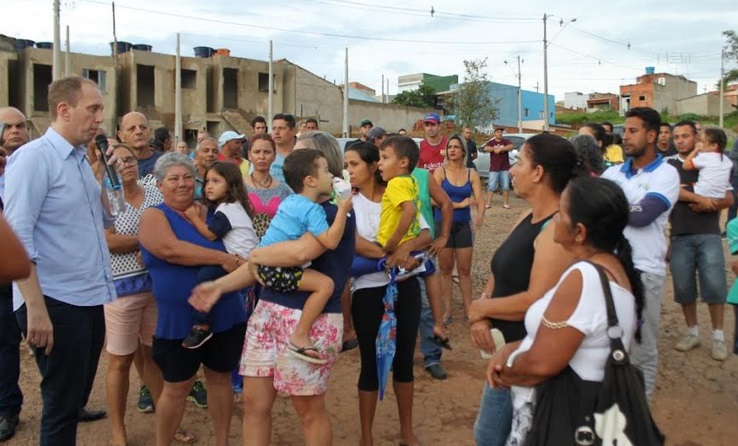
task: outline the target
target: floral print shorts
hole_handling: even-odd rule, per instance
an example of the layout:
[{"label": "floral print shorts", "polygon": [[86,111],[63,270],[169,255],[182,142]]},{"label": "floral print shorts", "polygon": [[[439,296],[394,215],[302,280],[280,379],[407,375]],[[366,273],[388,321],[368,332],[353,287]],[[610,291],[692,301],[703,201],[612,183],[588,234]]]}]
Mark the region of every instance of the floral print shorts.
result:
[{"label": "floral print shorts", "polygon": [[289,339],[303,311],[289,308],[268,301],[260,300],[248,322],[240,367],[240,374],[247,377],[272,377],[274,388],[282,395],[308,396],[324,394],[327,389],[328,381],[338,353],[342,346],[343,316],[339,313],[323,313],[312,326],[309,336],[313,344],[319,351],[322,357],[329,360],[326,364],[316,365],[297,358],[287,352]]}]

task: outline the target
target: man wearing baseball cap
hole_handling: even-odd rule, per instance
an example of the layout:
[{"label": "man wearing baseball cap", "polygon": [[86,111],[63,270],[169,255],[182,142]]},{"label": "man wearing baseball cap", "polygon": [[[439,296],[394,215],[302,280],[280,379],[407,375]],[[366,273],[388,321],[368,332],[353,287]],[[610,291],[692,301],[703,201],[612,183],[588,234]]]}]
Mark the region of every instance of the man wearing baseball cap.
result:
[{"label": "man wearing baseball cap", "polygon": [[359,130],[360,132],[360,136],[358,139],[347,142],[344,149],[345,150],[355,144],[362,142],[372,142],[372,139],[366,135],[374,128],[373,123],[370,119],[366,118],[360,122],[360,126]]},{"label": "man wearing baseball cap", "polygon": [[248,175],[249,167],[249,162],[243,158],[243,142],[246,135],[239,134],[234,131],[227,131],[222,133],[218,140],[219,151],[219,155],[218,159],[221,161],[228,161],[232,162],[238,166],[243,176]]},{"label": "man wearing baseball cap", "polygon": [[447,138],[440,133],[440,119],[438,113],[432,112],[425,115],[423,121],[423,125],[425,132],[425,138],[420,144],[420,154],[418,164],[419,167],[429,170],[431,174],[443,164],[445,156],[445,150],[447,142]]},{"label": "man wearing baseball cap", "polygon": [[374,127],[366,133],[366,138],[368,142],[373,142],[371,143],[375,144],[378,148],[386,138],[388,133],[381,127]]},{"label": "man wearing baseball cap", "polygon": [[[429,299],[429,296],[441,296],[438,274],[434,274],[419,282],[421,286],[421,314],[419,327],[424,368],[434,379],[443,380],[447,379],[447,374],[441,363],[442,347],[434,340],[433,327],[435,322],[431,308],[430,302],[439,298]],[[421,141],[418,165],[412,174],[422,189],[430,190],[430,183],[435,181],[432,177],[434,170],[441,167],[444,161],[447,138],[440,134],[440,119],[437,113],[432,112],[425,115],[423,122],[426,137]],[[442,224],[438,228],[431,222],[431,233],[436,239],[435,243],[445,245],[450,227],[446,227]],[[421,197],[421,209],[430,209],[430,197]],[[442,194],[447,195],[442,190]],[[449,208],[447,212],[452,212]]]}]

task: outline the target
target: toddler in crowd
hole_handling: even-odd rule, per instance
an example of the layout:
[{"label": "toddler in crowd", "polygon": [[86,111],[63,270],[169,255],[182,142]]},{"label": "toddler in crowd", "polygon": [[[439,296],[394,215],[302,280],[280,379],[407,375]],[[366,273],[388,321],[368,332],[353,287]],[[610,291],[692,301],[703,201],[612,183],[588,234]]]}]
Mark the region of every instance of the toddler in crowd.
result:
[{"label": "toddler in crowd", "polygon": [[[185,211],[185,215],[201,235],[211,241],[222,240],[227,252],[247,259],[251,250],[259,243],[252,222],[253,208],[249,200],[239,167],[229,162],[215,162],[206,171],[204,191],[204,202],[209,209],[214,212],[212,218],[206,219],[207,210],[201,206],[192,206]],[[191,349],[199,348],[213,336],[208,313],[193,311],[194,322],[189,334],[183,341],[182,346]],[[197,283],[214,280],[226,274],[225,270],[219,266],[206,266],[201,268],[198,274]]]},{"label": "toddler in crowd", "polygon": [[715,127],[706,127],[699,133],[697,148],[687,156],[683,164],[684,170],[699,170],[698,180],[693,187],[693,192],[698,195],[710,198],[719,199],[724,198],[726,191],[731,190],[730,178],[733,166],[732,161],[723,153],[727,143],[726,133],[722,129]]},{"label": "toddler in crowd", "polygon": [[412,139],[404,137],[397,137],[381,146],[378,167],[383,180],[387,182],[387,186],[381,202],[381,208],[380,221],[377,236],[377,241],[388,255],[394,253],[401,244],[418,236],[420,232],[420,206],[418,185],[411,173],[417,164],[419,157],[419,150],[417,145]]},{"label": "toddler in crowd", "polygon": [[[307,231],[314,236],[325,249],[336,249],[343,235],[348,213],[353,207],[350,194],[345,200],[337,199],[338,211],[332,225],[328,225],[324,209],[318,203],[319,198],[332,195],[333,189],[333,176],[329,170],[327,161],[321,151],[311,149],[299,149],[286,156],[283,166],[284,177],[287,184],[295,193],[283,200],[258,246],[267,246],[284,241],[300,239]],[[304,265],[300,267],[274,267],[259,265],[258,275],[265,285],[278,292],[302,291],[311,293],[305,304],[299,321],[289,340],[288,352],[297,358],[316,364],[326,363],[308,337],[310,329],[334,291],[334,283],[329,277]]]}]

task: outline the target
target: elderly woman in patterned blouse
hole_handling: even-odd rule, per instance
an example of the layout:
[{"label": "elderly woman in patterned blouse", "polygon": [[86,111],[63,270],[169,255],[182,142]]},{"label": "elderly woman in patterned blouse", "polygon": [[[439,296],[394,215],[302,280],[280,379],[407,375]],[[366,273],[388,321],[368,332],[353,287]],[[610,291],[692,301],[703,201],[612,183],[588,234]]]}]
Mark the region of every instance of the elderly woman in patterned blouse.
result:
[{"label": "elderly woman in patterned blouse", "polygon": [[107,350],[109,358],[106,380],[108,405],[111,423],[111,445],[126,445],[127,439],[124,422],[129,382],[129,374],[136,350],[140,347],[144,362],[142,379],[157,398],[161,392],[162,386],[161,373],[152,359],[151,348],[157,317],[157,307],[151,291],[151,278],[139,259],[138,233],[140,216],[145,209],[162,202],[162,196],[154,183],[142,184],[139,180],[137,160],[131,149],[125,144],[114,144],[114,152],[122,165],[121,177],[126,201],[126,210],[116,218],[115,227],[106,230],[106,239],[110,251],[115,286],[119,299],[104,306],[106,325]]}]

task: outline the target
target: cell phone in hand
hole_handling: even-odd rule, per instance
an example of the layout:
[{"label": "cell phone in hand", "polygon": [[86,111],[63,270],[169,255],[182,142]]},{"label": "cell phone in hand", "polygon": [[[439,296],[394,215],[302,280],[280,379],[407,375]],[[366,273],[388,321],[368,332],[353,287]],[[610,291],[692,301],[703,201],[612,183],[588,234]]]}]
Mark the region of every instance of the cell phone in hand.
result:
[{"label": "cell phone in hand", "polygon": [[[490,334],[493,340],[495,347],[495,351],[498,351],[506,344],[503,333],[497,328],[493,328],[490,330]],[[486,360],[492,358],[492,354],[489,353],[481,349],[480,352],[481,358]]]},{"label": "cell phone in hand", "polygon": [[5,123],[0,122],[0,146],[2,146],[3,142],[3,136],[6,125]]}]

